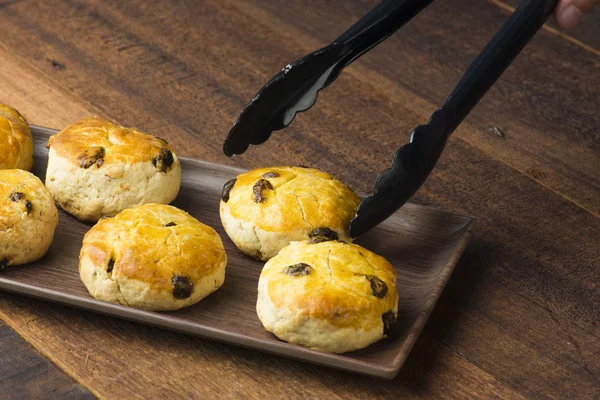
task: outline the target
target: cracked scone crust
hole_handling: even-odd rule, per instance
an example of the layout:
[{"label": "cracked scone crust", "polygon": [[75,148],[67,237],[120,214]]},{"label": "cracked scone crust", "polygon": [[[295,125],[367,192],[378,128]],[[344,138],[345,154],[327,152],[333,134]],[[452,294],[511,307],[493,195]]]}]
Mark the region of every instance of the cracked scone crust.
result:
[{"label": "cracked scone crust", "polygon": [[313,243],[305,241],[293,243],[281,250],[279,254],[266,263],[260,276],[258,287],[257,314],[265,329],[284,341],[327,352],[340,353],[361,349],[383,338],[397,319],[398,297],[395,284],[396,276],[394,268],[383,258],[358,245],[336,241]]},{"label": "cracked scone crust", "polygon": [[48,143],[49,151],[46,185],[59,206],[80,220],[95,221],[103,217],[112,216],[127,208],[148,203],[168,204],[176,198],[181,184],[181,168],[179,160],[171,147],[164,140],[141,132],[133,128],[126,128],[99,118],[87,118],[76,122],[50,138]]},{"label": "cracked scone crust", "polygon": [[214,229],[201,223],[185,212],[172,206],[156,204],[147,204],[123,211],[115,217],[101,220],[85,235],[79,259],[80,278],[90,293],[96,299],[143,309],[161,311],[178,309],[194,304],[218,289],[224,283],[227,258],[221,239]]},{"label": "cracked scone crust", "polygon": [[58,211],[50,194],[40,180],[32,174],[23,170],[14,169],[12,170],[0,170],[0,270],[7,266],[23,264],[37,260],[46,253],[53,239],[55,229],[58,222]]},{"label": "cracked scone crust", "polygon": [[4,104],[0,104],[0,169],[16,169],[31,170],[33,163],[33,142],[28,123],[18,111]]},{"label": "cracked scone crust", "polygon": [[225,184],[220,205],[221,220],[227,234],[239,249],[250,256],[265,261],[276,255],[281,249],[293,241],[307,240],[312,237],[325,235],[328,239],[336,239],[351,241],[349,234],[349,225],[356,212],[360,199],[354,192],[341,182],[328,174],[312,168],[296,167],[272,167],[257,169],[241,174]]}]

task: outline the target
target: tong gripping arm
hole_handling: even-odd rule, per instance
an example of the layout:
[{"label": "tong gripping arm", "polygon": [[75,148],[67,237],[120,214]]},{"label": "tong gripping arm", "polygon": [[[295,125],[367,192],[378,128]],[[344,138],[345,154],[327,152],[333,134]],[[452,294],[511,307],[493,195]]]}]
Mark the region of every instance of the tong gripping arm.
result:
[{"label": "tong gripping arm", "polygon": [[419,126],[414,129],[409,143],[399,149],[394,155],[391,167],[377,176],[372,195],[364,199],[358,208],[357,214],[351,223],[350,230],[351,237],[356,237],[376,226],[400,208],[418,189],[425,181],[437,162],[449,137],[535,34],[543,25],[553,12],[558,0],[528,0],[523,2],[468,68],[443,106],[433,113],[428,124]]}]

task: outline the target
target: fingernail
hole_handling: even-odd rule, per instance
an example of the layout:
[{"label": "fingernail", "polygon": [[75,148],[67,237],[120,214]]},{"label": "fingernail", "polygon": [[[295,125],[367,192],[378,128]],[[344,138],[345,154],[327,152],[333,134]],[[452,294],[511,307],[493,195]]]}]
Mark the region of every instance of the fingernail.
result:
[{"label": "fingernail", "polygon": [[584,14],[574,5],[569,5],[561,14],[561,25],[567,29],[571,29],[575,27],[580,21]]}]

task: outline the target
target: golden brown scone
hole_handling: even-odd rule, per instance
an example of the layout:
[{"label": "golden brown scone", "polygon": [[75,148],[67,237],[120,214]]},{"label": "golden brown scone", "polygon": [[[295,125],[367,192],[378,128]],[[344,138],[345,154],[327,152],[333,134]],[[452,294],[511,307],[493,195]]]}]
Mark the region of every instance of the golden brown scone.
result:
[{"label": "golden brown scone", "polygon": [[214,229],[201,223],[185,212],[172,206],[156,204],[148,204],[125,210],[114,217],[101,220],[84,236],[79,262],[80,278],[92,296],[100,300],[150,310],[176,310],[196,303],[219,288],[224,282],[227,259],[221,239]]},{"label": "golden brown scone", "polygon": [[39,179],[27,171],[16,169],[10,170],[0,170],[0,270],[9,265],[18,265],[38,260],[46,253],[53,239],[55,229],[58,222],[58,212],[50,194]]},{"label": "golden brown scone", "polygon": [[315,236],[323,236],[333,239],[351,241],[349,234],[349,223],[355,215],[360,198],[345,185],[328,174],[312,168],[298,167],[273,167],[257,169],[241,174],[224,185],[220,207],[221,220],[227,234],[241,251],[253,257],[264,261],[270,259],[291,242],[305,240]]},{"label": "golden brown scone", "polygon": [[162,139],[141,132],[133,128],[126,128],[99,118],[85,118],[71,125],[56,135],[52,136],[48,142],[49,156],[46,178],[46,185],[61,208],[81,220],[94,221],[106,216],[112,216],[129,207],[149,203],[167,204],[174,200],[178,193],[181,182],[181,168],[178,158],[171,147]]},{"label": "golden brown scone", "polygon": [[4,104],[0,104],[0,169],[16,169],[31,170],[33,163],[33,142],[28,123],[18,111]]},{"label": "golden brown scone", "polygon": [[257,314],[264,327],[282,340],[327,352],[340,353],[361,349],[383,338],[396,320],[398,305],[395,269],[383,258],[358,245],[337,241],[315,241],[293,242],[264,265],[258,284]]}]

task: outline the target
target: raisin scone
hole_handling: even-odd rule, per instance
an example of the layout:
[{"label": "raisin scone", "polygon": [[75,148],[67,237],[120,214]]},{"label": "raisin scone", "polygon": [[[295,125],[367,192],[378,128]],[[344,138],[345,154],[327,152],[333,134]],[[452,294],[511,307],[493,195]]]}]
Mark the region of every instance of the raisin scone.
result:
[{"label": "raisin scone", "polygon": [[297,167],[274,167],[253,170],[240,175],[224,184],[220,206],[221,220],[227,234],[241,251],[257,259],[265,261],[276,255],[281,249],[293,241],[300,241],[315,237],[324,237],[350,241],[349,225],[356,212],[360,199],[354,192],[341,182],[330,175],[313,168]]},{"label": "raisin scone", "polygon": [[0,169],[16,169],[31,170],[33,165],[33,152],[34,148],[29,126],[27,122],[21,114],[16,110],[4,104],[0,104]]},{"label": "raisin scone", "polygon": [[48,250],[52,242],[58,221],[58,211],[50,194],[40,180],[32,174],[23,170],[13,169],[11,170],[0,170],[0,270],[10,265],[17,265],[35,261],[41,258]]},{"label": "raisin scone", "polygon": [[143,133],[133,128],[126,128],[99,118],[87,118],[76,122],[50,138],[48,143],[49,153],[46,184],[58,205],[68,213],[83,221],[96,221],[102,217],[113,216],[126,208],[149,203],[169,204],[177,197],[181,182],[181,167],[177,156],[167,142],[157,137]]},{"label": "raisin scone", "polygon": [[114,217],[101,220],[84,236],[79,262],[80,277],[90,294],[96,299],[143,309],[159,311],[174,310],[194,304],[218,289],[224,282],[227,257],[220,237],[214,229],[200,222],[185,212],[172,206],[157,204],[148,204],[125,210]]},{"label": "raisin scone", "polygon": [[398,296],[396,288],[396,272],[390,263],[383,258],[358,245],[339,241],[325,241],[321,239],[291,243],[265,264],[259,279],[258,288],[257,314],[265,329],[284,341],[327,352],[340,353],[361,349],[385,337],[396,320],[398,307]]}]

